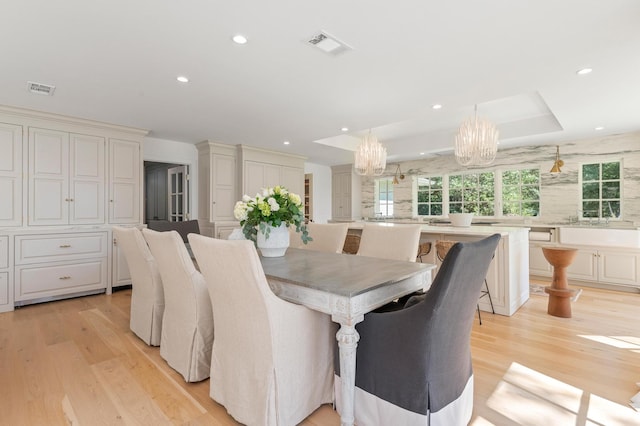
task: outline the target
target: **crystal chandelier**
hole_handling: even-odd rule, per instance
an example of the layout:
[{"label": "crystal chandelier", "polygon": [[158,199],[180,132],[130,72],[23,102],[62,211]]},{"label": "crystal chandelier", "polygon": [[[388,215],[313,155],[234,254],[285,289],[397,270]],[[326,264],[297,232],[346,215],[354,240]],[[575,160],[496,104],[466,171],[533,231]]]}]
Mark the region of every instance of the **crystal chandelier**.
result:
[{"label": "crystal chandelier", "polygon": [[468,119],[461,125],[458,133],[455,138],[455,142],[454,149],[456,161],[463,166],[478,165],[487,165],[493,162],[496,156],[498,144],[499,133],[495,125],[477,116],[477,105],[475,105],[475,116]]},{"label": "crystal chandelier", "polygon": [[354,168],[357,174],[369,176],[378,176],[382,174],[386,167],[386,148],[378,142],[377,138],[370,133],[366,136],[365,136],[355,152],[355,161]]}]

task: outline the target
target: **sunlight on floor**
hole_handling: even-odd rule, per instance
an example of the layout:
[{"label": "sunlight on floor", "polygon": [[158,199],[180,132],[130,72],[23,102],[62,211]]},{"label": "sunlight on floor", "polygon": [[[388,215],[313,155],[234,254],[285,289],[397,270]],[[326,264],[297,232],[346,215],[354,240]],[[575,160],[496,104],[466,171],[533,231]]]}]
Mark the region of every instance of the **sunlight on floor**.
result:
[{"label": "sunlight on floor", "polygon": [[[640,425],[640,413],[635,412],[630,407],[617,404],[599,396],[586,393],[580,389],[528,368],[518,363],[512,363],[502,380],[487,401],[487,407],[493,410],[502,417],[509,420],[515,425],[583,425],[587,426],[606,425]],[[473,426],[483,426],[493,424],[487,419],[480,417],[473,421]]]},{"label": "sunlight on floor", "polygon": [[626,336],[611,336],[611,337],[596,335],[577,335],[580,337],[595,341],[601,343],[606,344],[618,348],[623,349],[627,349],[640,350],[640,339],[634,337]]}]

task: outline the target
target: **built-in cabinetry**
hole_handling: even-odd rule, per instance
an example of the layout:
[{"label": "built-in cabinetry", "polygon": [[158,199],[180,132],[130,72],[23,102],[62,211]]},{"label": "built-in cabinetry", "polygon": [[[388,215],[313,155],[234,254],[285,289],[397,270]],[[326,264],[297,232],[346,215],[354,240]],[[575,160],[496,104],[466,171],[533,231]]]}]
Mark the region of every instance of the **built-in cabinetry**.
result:
[{"label": "built-in cabinetry", "polygon": [[14,285],[16,306],[26,301],[36,301],[71,294],[77,295],[89,292],[102,291],[107,289],[109,232],[105,230],[97,232],[81,231],[60,233],[56,232],[20,234],[14,236],[15,278]]},{"label": "built-in cabinetry", "polygon": [[254,196],[264,187],[280,185],[302,197],[304,192],[304,157],[240,145],[235,146],[209,141],[198,143],[199,197],[199,210],[198,215],[201,234],[219,238],[227,238],[232,231],[239,226],[234,215],[234,207],[236,202],[241,199],[243,194]]},{"label": "built-in cabinetry", "polygon": [[0,198],[0,228],[0,311],[13,309],[14,304],[24,304],[39,300],[111,290],[113,280],[121,284],[128,279],[128,269],[121,267],[122,259],[111,239],[111,224],[135,226],[141,224],[142,200],[142,143],[147,131],[98,122],[10,107],[0,106]]},{"label": "built-in cabinetry", "polygon": [[[588,245],[572,244],[562,244],[553,238],[548,242],[541,243],[536,241],[530,241],[530,275],[544,277],[552,277],[553,269],[545,258],[542,251],[542,246],[565,246],[578,248],[574,261],[566,269],[568,280],[598,286],[627,286],[640,287],[640,249],[625,247],[611,247],[612,242],[600,243],[594,239],[593,244]],[[552,235],[557,233],[552,229]],[[628,232],[635,232],[633,229]]]},{"label": "built-in cabinetry", "polygon": [[351,164],[346,165],[332,166],[332,220],[337,221],[348,221],[361,219],[361,181],[360,176],[355,173]]},{"label": "built-in cabinetry", "polygon": [[20,125],[4,123],[0,122],[0,193],[2,196],[2,202],[0,202],[0,227],[8,226],[13,227],[22,225],[22,173],[23,163],[22,159],[23,127]]},{"label": "built-in cabinetry", "polygon": [[13,310],[13,298],[12,271],[11,266],[13,262],[9,255],[11,255],[10,246],[12,239],[10,235],[0,233],[0,312],[5,312]]},{"label": "built-in cabinetry", "polygon": [[28,225],[102,224],[105,222],[104,196],[105,192],[105,137],[85,135],[31,127],[28,131],[29,135],[28,149],[29,153],[28,212]]}]

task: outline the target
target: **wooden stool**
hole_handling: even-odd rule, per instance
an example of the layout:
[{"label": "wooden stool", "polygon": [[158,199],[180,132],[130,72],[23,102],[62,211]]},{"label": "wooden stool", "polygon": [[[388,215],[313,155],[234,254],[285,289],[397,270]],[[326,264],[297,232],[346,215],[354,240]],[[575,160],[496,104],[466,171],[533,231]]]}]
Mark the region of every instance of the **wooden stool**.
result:
[{"label": "wooden stool", "polygon": [[553,274],[552,281],[550,286],[545,287],[545,292],[549,294],[548,309],[548,314],[554,316],[566,318],[571,318],[571,302],[570,298],[574,295],[575,291],[568,288],[566,269],[573,261],[577,253],[577,249],[564,247],[542,247],[543,254],[546,259],[553,267]]}]

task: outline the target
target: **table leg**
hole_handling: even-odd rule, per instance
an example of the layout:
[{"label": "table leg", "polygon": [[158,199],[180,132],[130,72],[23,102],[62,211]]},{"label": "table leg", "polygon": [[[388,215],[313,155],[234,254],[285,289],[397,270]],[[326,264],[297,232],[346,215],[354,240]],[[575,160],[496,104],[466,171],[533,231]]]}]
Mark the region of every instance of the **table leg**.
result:
[{"label": "table leg", "polygon": [[338,343],[340,360],[340,372],[342,392],[341,426],[352,426],[354,422],[355,375],[356,367],[356,355],[357,345],[360,336],[353,325],[342,323],[340,328],[336,335]]}]

